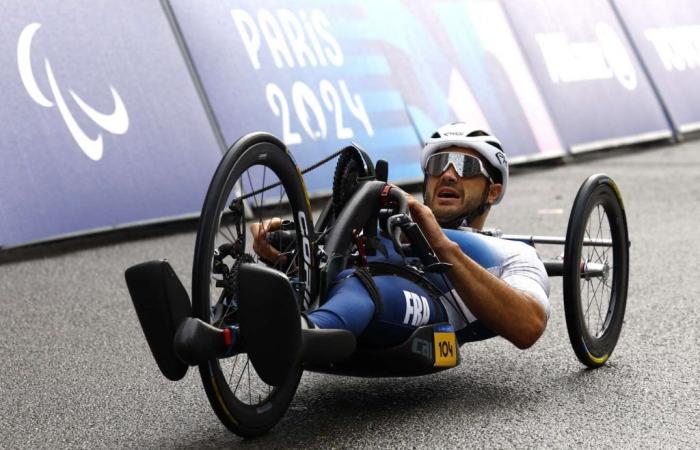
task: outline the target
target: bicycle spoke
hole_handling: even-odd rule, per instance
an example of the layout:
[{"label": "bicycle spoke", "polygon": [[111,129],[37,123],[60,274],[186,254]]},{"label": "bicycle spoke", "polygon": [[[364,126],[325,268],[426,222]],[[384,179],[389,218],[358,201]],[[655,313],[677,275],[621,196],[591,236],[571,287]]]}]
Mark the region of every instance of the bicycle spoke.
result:
[{"label": "bicycle spoke", "polygon": [[253,183],[250,174],[250,170],[246,170],[246,175],[248,179],[253,195],[252,194],[254,204],[256,209],[258,208],[257,195],[255,195],[255,191]]},{"label": "bicycle spoke", "polygon": [[599,260],[596,262],[603,264],[605,264],[607,261],[608,249],[604,249],[606,250],[603,250]]},{"label": "bicycle spoke", "polygon": [[[268,232],[266,231],[263,222],[262,214],[263,212],[264,190],[262,193],[261,191],[261,199],[260,204],[257,204],[256,207],[258,218],[258,222],[262,230],[263,236]],[[263,187],[265,184],[265,180],[266,168],[267,167],[263,166],[263,178],[262,183]]]},{"label": "bicycle spoke", "polygon": [[[600,301],[599,303],[596,296],[596,302],[598,314],[598,322],[602,330],[603,322],[601,310],[601,305]],[[595,289],[601,288],[601,297],[604,291],[604,286],[599,281],[598,287]],[[598,326],[594,329],[598,330]],[[598,334],[596,330],[596,338]],[[602,301],[603,299],[601,298],[601,303]]]},{"label": "bicycle spoke", "polygon": [[611,301],[610,296],[610,292],[605,283],[605,280],[601,279],[603,295],[605,307],[604,307],[602,312],[603,314],[602,318],[603,322],[601,326],[601,334],[607,329],[607,325],[608,320],[607,320],[610,314]]},{"label": "bicycle spoke", "polygon": [[[607,215],[604,208],[601,207],[602,210],[601,219],[599,223],[599,233],[601,241],[605,239],[605,234],[604,232],[606,228],[607,223],[609,229],[609,225],[607,219]],[[599,254],[602,260],[605,254],[609,247],[602,247],[598,248]]]},{"label": "bicycle spoke", "polygon": [[603,282],[607,288],[611,291],[612,291],[612,286],[605,281],[603,281]]},{"label": "bicycle spoke", "polygon": [[230,373],[229,378],[227,383],[230,385],[233,377],[234,372],[235,374],[235,369],[238,361],[239,355],[237,355],[234,357],[234,361],[233,366]]},{"label": "bicycle spoke", "polygon": [[[597,285],[599,286],[594,287],[593,295],[593,299],[598,307],[599,307],[599,302],[598,304],[597,297],[598,289],[600,286],[600,284]],[[591,286],[593,285],[593,281],[589,279],[589,284],[590,282]]]},{"label": "bicycle spoke", "polygon": [[283,190],[282,187],[284,187],[280,184],[279,188],[280,186],[279,192],[280,196],[278,201],[275,207],[275,210],[281,210],[281,207],[284,196],[286,194]]},{"label": "bicycle spoke", "polygon": [[[588,261],[592,261],[593,254],[598,257],[595,262],[599,262],[600,260],[596,245],[591,245],[593,246],[589,246],[588,255]],[[591,225],[592,215],[588,220],[585,233],[589,240],[594,240],[590,233],[589,226]],[[599,230],[595,235],[595,239],[599,238]],[[598,210],[598,207],[595,208]]]},{"label": "bicycle spoke", "polygon": [[[265,186],[265,180],[266,176],[267,168],[266,166],[263,166],[263,171],[262,186]],[[262,193],[261,191],[261,197],[260,206],[261,208],[264,207],[264,199],[265,191],[264,189]]]},{"label": "bicycle spoke", "polygon": [[[604,211],[603,209],[603,214],[601,216],[601,206],[599,205],[598,204],[596,208],[599,220],[598,221],[598,227],[596,233],[596,240],[602,239],[601,232],[602,234],[602,220],[605,216],[604,215]],[[597,262],[600,262],[601,258],[598,246],[593,246],[594,251],[596,255],[597,256],[598,256]]]},{"label": "bicycle spoke", "polygon": [[235,395],[237,391],[240,384],[240,382],[242,378],[245,373],[245,371],[249,364],[249,358],[247,358],[244,366],[240,376],[239,377],[234,390],[233,393]]},{"label": "bicycle spoke", "polygon": [[[594,330],[598,328],[591,322],[590,313],[591,308],[595,302],[595,304],[598,311],[598,315],[600,318],[601,312],[600,314],[601,306],[598,297],[598,290],[602,284],[599,282],[598,286],[594,287],[593,286],[593,281],[589,279],[585,280],[585,285],[586,297],[588,301],[583,314],[585,321],[586,328],[591,332],[591,326]],[[593,287],[593,294],[591,297],[591,288]],[[580,287],[581,295],[584,289]],[[583,300],[583,295],[580,299]]]},{"label": "bicycle spoke", "polygon": [[[280,257],[284,255],[287,256],[288,260],[286,261],[287,265],[287,273],[294,264],[295,254],[296,253],[293,249],[296,244],[295,242],[290,242],[280,253]],[[290,262],[289,258],[293,258]]]},{"label": "bicycle spoke", "polygon": [[249,365],[247,370],[248,374],[248,383],[249,389],[248,387],[249,399],[249,404],[252,404],[252,395],[250,370],[250,366]]},{"label": "bicycle spoke", "polygon": [[230,299],[228,305],[226,305],[226,308],[223,313],[221,318],[217,324],[215,325],[219,328],[224,328],[226,320],[233,307],[232,303],[233,299]]},{"label": "bicycle spoke", "polygon": [[235,232],[231,230],[230,225],[228,224],[224,227],[226,227],[226,231],[228,232],[228,236],[232,237],[230,242],[233,243],[237,241],[240,236],[237,229]]},{"label": "bicycle spoke", "polygon": [[234,243],[236,240],[228,225],[224,225],[226,230],[229,234],[224,233],[224,228],[220,228],[218,234],[219,234],[225,238],[229,243]]},{"label": "bicycle spoke", "polygon": [[[591,261],[593,254],[591,253],[595,252],[595,246],[587,246],[586,251],[587,252],[586,257],[586,262],[587,262]],[[587,223],[586,227],[584,230],[584,240],[588,239],[589,240],[594,240],[591,236],[589,231],[590,219]]]},{"label": "bicycle spoke", "polygon": [[586,325],[588,329],[588,323],[590,322],[589,317],[589,312],[592,302],[591,304],[590,297],[590,288],[589,284],[590,284],[589,280],[585,280],[585,283],[588,301],[588,305],[585,312],[584,311],[584,315],[586,318]]}]

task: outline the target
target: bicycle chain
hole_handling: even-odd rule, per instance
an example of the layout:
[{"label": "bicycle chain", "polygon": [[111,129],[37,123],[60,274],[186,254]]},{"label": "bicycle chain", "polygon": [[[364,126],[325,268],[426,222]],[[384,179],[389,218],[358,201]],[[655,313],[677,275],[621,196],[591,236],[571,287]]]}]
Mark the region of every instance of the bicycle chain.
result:
[{"label": "bicycle chain", "polygon": [[247,253],[242,253],[227,272],[223,274],[223,287],[225,296],[232,300],[237,292],[238,284],[238,275],[241,263],[252,263],[256,261],[253,256]]}]

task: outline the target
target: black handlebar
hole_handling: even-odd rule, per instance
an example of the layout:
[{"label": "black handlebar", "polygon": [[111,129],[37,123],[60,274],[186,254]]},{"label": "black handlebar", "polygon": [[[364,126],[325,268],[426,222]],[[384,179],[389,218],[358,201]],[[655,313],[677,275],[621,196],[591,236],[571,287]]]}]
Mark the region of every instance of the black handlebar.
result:
[{"label": "black handlebar", "polygon": [[346,204],[340,213],[328,235],[325,245],[325,251],[329,258],[344,256],[352,243],[353,235],[353,230],[361,230],[370,219],[376,216],[378,210],[388,206],[392,203],[397,205],[398,211],[404,213],[409,212],[406,200],[401,192],[391,187],[388,183],[373,180],[364,182]]},{"label": "black handlebar", "polygon": [[[431,272],[444,272],[450,269],[450,264],[440,262],[420,229],[410,218],[407,200],[403,192],[382,181],[370,180],[363,183],[343,208],[329,232],[324,246],[327,262],[321,282],[321,296],[325,297],[325,290],[330,286],[337,275],[347,267],[348,252],[358,232],[364,228],[366,238],[371,238],[376,230],[377,215],[387,220],[380,220],[391,236],[396,251],[405,258],[405,254],[400,240],[402,231],[411,246],[412,253],[420,258],[424,270]],[[268,242],[279,245],[283,248],[293,247],[296,237],[290,222],[282,225],[281,229],[266,234]]]},{"label": "black handlebar", "polygon": [[395,249],[400,255],[405,256],[400,240],[402,231],[413,248],[412,253],[419,257],[426,271],[443,272],[449,269],[450,265],[439,261],[419,227],[411,220],[407,200],[403,192],[386,183],[377,181],[368,181],[362,185],[349,201],[337,219],[325,245],[325,251],[329,261],[327,273],[332,274],[337,270],[345,269],[346,250],[350,247],[353,236],[353,230],[360,230],[370,218],[380,210],[380,224],[391,236]]}]

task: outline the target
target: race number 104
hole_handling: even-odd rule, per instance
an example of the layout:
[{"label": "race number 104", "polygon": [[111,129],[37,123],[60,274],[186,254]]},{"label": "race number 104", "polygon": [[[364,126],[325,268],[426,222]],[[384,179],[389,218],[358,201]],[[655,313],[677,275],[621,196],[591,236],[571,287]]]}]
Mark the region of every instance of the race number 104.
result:
[{"label": "race number 104", "polygon": [[[274,83],[268,83],[266,87],[266,99],[273,114],[281,119],[283,138],[284,143],[288,145],[300,144],[303,140],[301,130],[309,138],[313,140],[321,140],[327,138],[334,128],[336,137],[340,140],[353,138],[355,134],[352,125],[355,119],[363,126],[367,135],[371,137],[374,133],[372,125],[360,96],[356,94],[351,94],[344,80],[338,80],[337,86],[327,80],[322,80],[317,89],[313,89],[305,83],[300,81],[294,82],[291,88],[291,96],[287,96],[279,86]],[[296,117],[301,129],[296,129],[292,125],[292,116]]]}]

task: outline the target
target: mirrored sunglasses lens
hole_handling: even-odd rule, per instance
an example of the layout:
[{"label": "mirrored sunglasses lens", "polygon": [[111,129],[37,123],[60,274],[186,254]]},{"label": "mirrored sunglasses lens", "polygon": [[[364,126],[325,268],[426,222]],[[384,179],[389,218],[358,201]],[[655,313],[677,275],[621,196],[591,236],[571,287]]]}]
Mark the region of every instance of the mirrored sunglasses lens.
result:
[{"label": "mirrored sunglasses lens", "polygon": [[429,175],[436,176],[440,176],[444,171],[447,167],[448,159],[448,154],[435,154],[429,158],[427,165],[426,170]]},{"label": "mirrored sunglasses lens", "polygon": [[462,161],[462,172],[461,177],[471,177],[476,175],[480,173],[481,171],[480,167],[479,160],[474,157],[466,155],[460,155],[463,156]]}]

